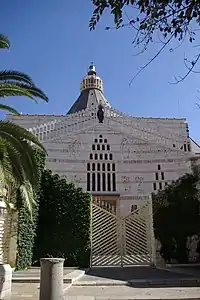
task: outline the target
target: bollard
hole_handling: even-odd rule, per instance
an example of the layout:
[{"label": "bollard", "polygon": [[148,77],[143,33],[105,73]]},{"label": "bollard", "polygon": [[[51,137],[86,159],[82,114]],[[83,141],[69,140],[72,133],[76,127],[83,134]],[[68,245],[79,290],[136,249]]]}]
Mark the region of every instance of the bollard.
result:
[{"label": "bollard", "polygon": [[62,258],[41,258],[40,261],[41,268],[40,281],[40,300],[58,300],[62,299],[63,293],[63,269],[64,259]]}]

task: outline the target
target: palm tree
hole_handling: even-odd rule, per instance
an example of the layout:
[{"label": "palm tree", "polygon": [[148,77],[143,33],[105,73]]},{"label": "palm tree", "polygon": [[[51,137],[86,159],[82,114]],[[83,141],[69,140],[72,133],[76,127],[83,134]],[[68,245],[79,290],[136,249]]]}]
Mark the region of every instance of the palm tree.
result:
[{"label": "palm tree", "polygon": [[[14,187],[15,189],[19,189],[23,199],[31,212],[33,201],[34,203],[34,187],[37,186],[39,173],[35,153],[35,146],[46,152],[42,145],[32,133],[20,126],[8,121],[0,121],[0,188]],[[47,102],[48,102],[47,96],[38,88],[34,84],[31,78],[27,75],[21,72],[15,71],[8,71],[0,71],[0,98],[4,98],[10,96],[26,96],[32,99],[39,98]],[[9,40],[0,33],[0,49],[8,49],[10,46]],[[18,111],[8,105],[0,104],[0,109],[6,110],[13,114],[19,115]]]},{"label": "palm tree", "polygon": [[[18,71],[10,70],[2,70],[4,71],[0,71],[0,98],[4,98],[10,96],[26,96],[33,100],[37,102],[34,98],[39,98],[47,102],[48,102],[48,98],[40,89],[36,87],[31,78],[26,74]],[[10,45],[9,40],[4,35],[0,34],[0,49],[9,49]],[[19,113],[13,108],[9,106],[2,104],[0,104],[0,109],[6,110],[12,113],[19,115]]]}]

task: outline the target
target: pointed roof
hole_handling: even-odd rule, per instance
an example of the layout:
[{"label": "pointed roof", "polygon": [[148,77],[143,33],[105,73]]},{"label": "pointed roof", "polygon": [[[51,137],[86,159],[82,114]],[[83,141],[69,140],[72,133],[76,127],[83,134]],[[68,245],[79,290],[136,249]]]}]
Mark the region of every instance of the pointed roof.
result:
[{"label": "pointed roof", "polygon": [[103,82],[100,77],[97,76],[96,73],[95,67],[93,63],[91,63],[88,69],[88,73],[87,74],[83,79],[81,83],[80,90],[80,94],[78,98],[71,107],[67,113],[68,114],[72,114],[91,107],[98,107],[99,103],[100,104],[104,106],[112,107],[106,99],[103,92]]}]

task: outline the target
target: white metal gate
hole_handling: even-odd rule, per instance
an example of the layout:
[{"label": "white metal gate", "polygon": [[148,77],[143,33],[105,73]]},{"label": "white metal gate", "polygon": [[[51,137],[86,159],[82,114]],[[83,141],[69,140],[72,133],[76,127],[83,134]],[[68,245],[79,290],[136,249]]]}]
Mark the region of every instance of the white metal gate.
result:
[{"label": "white metal gate", "polygon": [[153,230],[152,204],[149,199],[143,206],[126,217],[118,217],[116,214],[116,210],[108,204],[102,207],[96,203],[92,203],[92,222],[91,257],[91,266],[117,266],[140,265],[150,265],[155,263],[155,254]]}]

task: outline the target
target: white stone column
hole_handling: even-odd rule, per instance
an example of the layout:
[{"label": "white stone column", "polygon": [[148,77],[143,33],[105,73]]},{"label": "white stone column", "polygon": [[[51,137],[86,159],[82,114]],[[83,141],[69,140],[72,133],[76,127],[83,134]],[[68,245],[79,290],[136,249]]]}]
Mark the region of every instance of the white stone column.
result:
[{"label": "white stone column", "polygon": [[11,293],[12,275],[12,269],[10,265],[8,264],[0,264],[0,299],[4,299],[6,300],[11,298]]},{"label": "white stone column", "polygon": [[63,295],[63,269],[64,259],[62,258],[41,258],[40,261],[41,266],[40,285],[40,296],[39,300],[61,300]]}]

